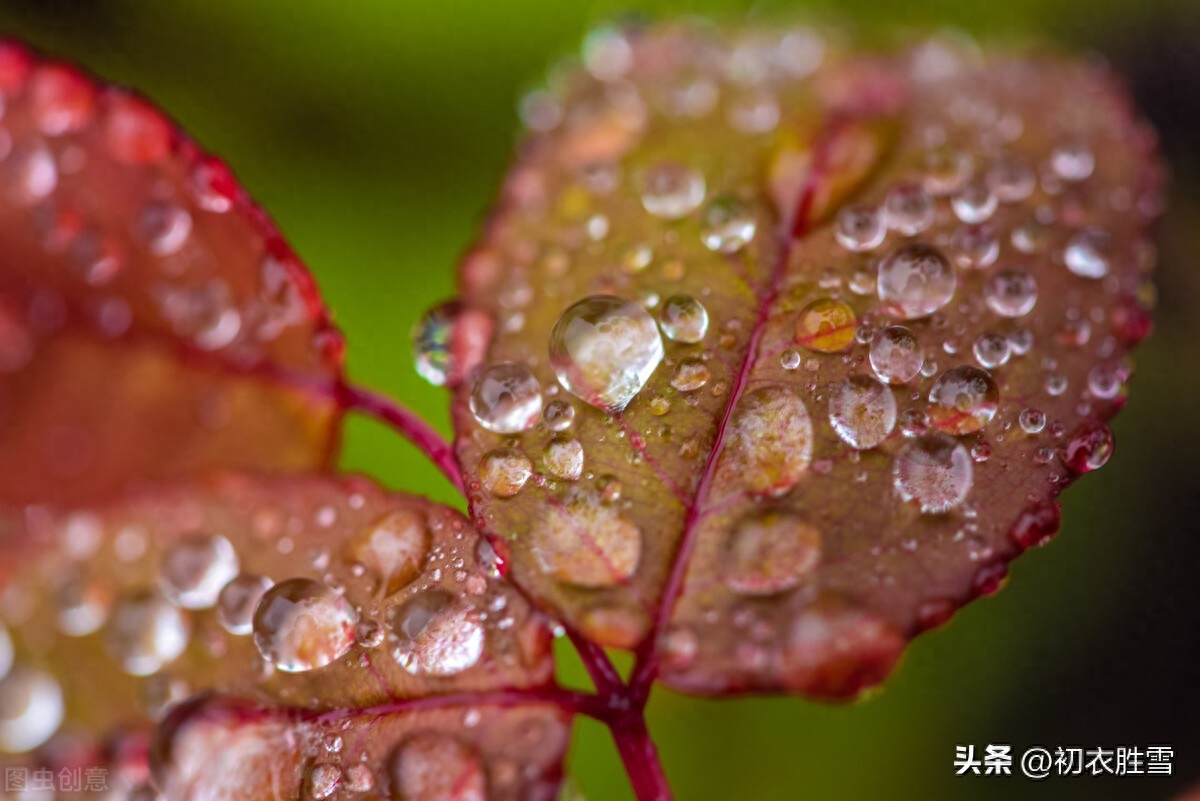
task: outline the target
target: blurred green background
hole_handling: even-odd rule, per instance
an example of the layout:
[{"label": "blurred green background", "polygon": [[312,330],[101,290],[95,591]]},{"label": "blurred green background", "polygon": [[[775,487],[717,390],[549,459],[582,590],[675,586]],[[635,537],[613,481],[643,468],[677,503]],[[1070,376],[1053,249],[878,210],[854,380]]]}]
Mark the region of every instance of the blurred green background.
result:
[{"label": "blurred green background", "polygon": [[[1137,0],[1005,0],[1001,2],[828,1],[798,6],[801,12],[830,13],[872,35],[900,27],[964,27],[984,40],[1036,34],[1099,50],[1125,70],[1142,105],[1159,126],[1176,172],[1172,215],[1164,228],[1157,334],[1140,350],[1132,402],[1116,422],[1118,458],[1065,495],[1065,530],[1050,546],[1017,562],[1008,589],[967,609],[948,627],[918,640],[883,694],[853,707],[823,707],[788,698],[707,702],[660,693],[653,699],[650,722],[680,800],[749,799],[756,801],[925,801],[1022,798],[1100,801],[1165,799],[1200,777],[1200,634],[1195,613],[1200,599],[1200,404],[1200,297],[1197,144],[1200,140],[1200,3]],[[210,149],[226,157],[311,266],[349,338],[351,370],[357,381],[389,391],[446,429],[445,394],[422,383],[412,371],[406,332],[423,308],[453,293],[453,264],[471,239],[513,150],[516,98],[535,83],[553,58],[574,49],[589,25],[615,14],[701,12],[741,17],[752,5],[742,2],[576,2],[572,0],[359,0],[343,3],[313,0],[0,0],[0,33],[16,35],[151,95]],[[1175,747],[1175,777],[1071,778],[1033,784],[1017,777],[956,778],[952,766],[955,744],[1092,745],[1168,744]],[[449,486],[407,444],[372,423],[351,421],[343,466],[375,475],[390,485],[455,502]],[[623,801],[632,797],[606,733],[585,721],[579,728],[570,770],[589,801]],[[569,681],[582,681],[576,662],[563,667]]]}]

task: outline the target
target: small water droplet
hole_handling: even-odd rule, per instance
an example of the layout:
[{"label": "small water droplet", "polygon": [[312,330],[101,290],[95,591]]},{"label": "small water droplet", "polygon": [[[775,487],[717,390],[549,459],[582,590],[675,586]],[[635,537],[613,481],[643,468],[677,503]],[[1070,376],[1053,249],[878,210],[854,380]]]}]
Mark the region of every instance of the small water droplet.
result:
[{"label": "small water droplet", "polygon": [[883,243],[887,232],[887,222],[881,209],[876,206],[864,205],[850,205],[839,211],[836,219],[835,236],[838,243],[851,252],[862,252],[871,250]]},{"label": "small water droplet", "polygon": [[987,180],[989,186],[1001,203],[1018,203],[1028,198],[1032,193],[1036,185],[1036,177],[1032,169],[1024,163],[1011,159],[1002,159],[993,165],[988,173]]},{"label": "small water droplet", "polygon": [[[54,596],[59,630],[68,636],[77,637],[88,635],[100,629],[108,618],[113,599],[111,586],[102,580],[84,575],[73,575],[57,586]],[[5,640],[0,636],[0,677],[6,672]],[[6,652],[11,658],[11,643]]]},{"label": "small water droplet", "polygon": [[1111,238],[1107,232],[1098,228],[1088,228],[1075,234],[1068,242],[1064,254],[1064,261],[1069,270],[1076,275],[1087,278],[1096,279],[1103,278],[1109,271],[1109,255],[1111,248]]},{"label": "small water droplet", "polygon": [[696,298],[686,295],[675,295],[666,299],[662,304],[659,314],[662,331],[669,340],[690,344],[702,341],[708,329],[709,317],[706,309]]},{"label": "small water droplet", "polygon": [[36,669],[18,666],[0,680],[0,752],[13,754],[28,752],[42,745],[54,735],[62,723],[64,715],[64,703],[61,689],[57,681],[49,674]]},{"label": "small water droplet", "polygon": [[159,575],[159,585],[164,595],[175,604],[186,609],[207,609],[215,605],[221,589],[239,573],[239,560],[231,543],[222,536],[210,534],[197,534],[182,539],[171,546],[163,555]]},{"label": "small water droplet", "polygon": [[396,611],[393,628],[400,641],[396,649],[397,662],[406,670],[416,675],[451,676],[473,667],[481,658],[484,645],[484,631],[478,613],[464,601],[455,599],[448,593],[431,589],[416,595]]},{"label": "small water droplet", "polygon": [[871,342],[869,357],[872,368],[880,380],[890,384],[905,384],[915,379],[919,374],[924,361],[924,351],[912,330],[902,326],[890,326],[879,331],[873,338]]},{"label": "small water droplet", "polygon": [[1112,454],[1115,444],[1112,432],[1104,423],[1097,421],[1085,421],[1072,434],[1062,450],[1062,458],[1065,465],[1075,473],[1084,473],[1093,471],[1105,465]]},{"label": "small water droplet", "polygon": [[344,556],[347,562],[364,567],[381,583],[381,589],[390,596],[415,580],[423,571],[432,543],[432,536],[424,516],[416,510],[400,508],[384,514],[356,531],[344,546]]},{"label": "small water droplet", "polygon": [[889,388],[873,378],[862,374],[851,376],[831,390],[829,404],[829,421],[835,432],[841,439],[853,448],[863,450],[876,447],[890,435],[895,426],[897,413],[895,400]]},{"label": "small water droplet", "polygon": [[946,147],[940,147],[927,151],[925,160],[924,186],[928,192],[936,196],[946,196],[957,192],[969,180],[974,168],[974,161],[970,153]]},{"label": "small water droplet", "polygon": [[109,652],[126,673],[137,676],[150,676],[182,654],[188,643],[190,634],[190,623],[181,611],[156,592],[141,590],[129,593],[119,598],[114,606],[106,628],[106,644]]},{"label": "small water droplet", "polygon": [[1014,318],[1022,317],[1030,312],[1036,304],[1038,296],[1037,280],[1030,274],[1019,270],[1002,270],[991,276],[986,283],[984,291],[986,303],[993,312],[1003,317]]},{"label": "small water droplet", "polygon": [[1041,432],[1045,427],[1047,420],[1045,413],[1038,409],[1031,407],[1027,407],[1020,412],[1018,420],[1021,429],[1027,434],[1033,435]]},{"label": "small water droplet", "polygon": [[696,209],[704,200],[706,189],[705,179],[697,170],[674,162],[662,162],[646,169],[642,176],[642,203],[647,212],[657,217],[670,220],[682,218]]},{"label": "small water droplet", "polygon": [[973,350],[976,359],[983,368],[991,370],[1008,363],[1011,355],[1011,347],[1006,336],[993,332],[984,332],[974,341]]},{"label": "small water droplet", "polygon": [[935,214],[933,199],[923,187],[912,183],[904,183],[894,186],[888,193],[883,204],[888,227],[908,236],[912,236],[926,229],[933,223]]},{"label": "small water droplet", "polygon": [[584,401],[604,411],[612,413],[622,410],[644,386],[663,358],[663,342],[653,318],[638,304],[610,296],[591,296],[572,305],[557,320],[550,335],[550,363],[563,387]]},{"label": "small water droplet", "polygon": [[951,205],[956,216],[963,222],[969,224],[981,224],[991,218],[997,207],[997,198],[987,184],[976,181],[968,184],[953,196]]},{"label": "small water droplet", "polygon": [[568,401],[556,399],[547,403],[542,413],[542,418],[547,427],[553,431],[565,431],[571,427],[575,418],[575,409]]},{"label": "small water droplet", "polygon": [[1053,151],[1050,161],[1051,168],[1063,181],[1076,182],[1086,180],[1092,173],[1095,166],[1095,159],[1090,149],[1081,142],[1071,142],[1059,146]]},{"label": "small water droplet", "polygon": [[584,451],[580,442],[574,438],[562,437],[556,437],[547,444],[543,454],[543,460],[549,473],[557,478],[573,481],[579,479],[582,474],[584,462]]},{"label": "small water droplet", "polygon": [[705,211],[704,218],[704,226],[701,232],[702,241],[707,248],[718,253],[729,254],[738,252],[754,238],[757,226],[756,218],[746,205],[733,196],[723,196],[713,200]]},{"label": "small water droplet", "polygon": [[833,353],[845,350],[853,344],[858,320],[852,308],[845,302],[828,298],[821,298],[808,304],[797,317],[795,329],[795,341],[810,351],[822,353]]},{"label": "small water droplet", "polygon": [[994,263],[999,255],[999,242],[994,232],[990,227],[981,225],[964,225],[955,232],[951,245],[951,250],[956,264],[965,269],[982,269]]},{"label": "small water droplet", "polygon": [[929,392],[929,414],[932,424],[940,430],[957,435],[973,433],[983,428],[993,417],[998,409],[999,392],[994,380],[988,372],[970,365],[963,365],[944,372],[934,383]]},{"label": "small water droplet", "polygon": [[477,422],[486,429],[503,434],[520,433],[534,426],[542,408],[542,391],[539,382],[526,367],[513,363],[500,363],[486,368],[476,380],[469,402],[470,409]]},{"label": "small water droplet", "polygon": [[192,219],[190,214],[179,205],[162,201],[153,201],[144,207],[137,222],[137,233],[153,254],[160,256],[167,256],[177,253],[187,241],[192,231]]},{"label": "small water droplet", "polygon": [[342,595],[326,585],[307,578],[293,578],[278,583],[264,594],[258,605],[253,618],[253,635],[255,644],[264,658],[279,670],[286,672],[303,672],[325,667],[347,653],[354,643],[358,615],[354,608]]},{"label": "small water droplet", "polygon": [[611,505],[579,493],[559,505],[546,507],[531,532],[533,553],[542,571],[556,580],[582,587],[607,587],[629,579],[636,569],[641,556],[642,534],[638,526],[623,516]]},{"label": "small water droplet", "polygon": [[690,358],[681,361],[676,367],[670,380],[671,386],[681,392],[692,392],[701,388],[709,381],[710,371],[707,365],[699,358]]},{"label": "small water droplet", "polygon": [[253,615],[262,596],[273,586],[271,580],[263,576],[242,573],[227,583],[218,596],[216,608],[218,619],[225,630],[236,636],[244,636],[252,633]]},{"label": "small water droplet", "polygon": [[307,775],[305,783],[305,795],[315,801],[324,801],[335,794],[342,782],[342,773],[339,767],[330,763],[317,763],[311,767]]},{"label": "small water droplet", "polygon": [[941,251],[927,244],[913,243],[900,247],[880,263],[877,280],[879,297],[890,314],[902,319],[914,319],[930,315],[947,304],[954,295],[957,281],[953,268]]},{"label": "small water droplet", "polygon": [[491,450],[481,458],[478,469],[480,479],[484,487],[493,495],[500,498],[509,498],[518,494],[533,474],[533,466],[531,460],[518,450],[510,448]]},{"label": "small water droplet", "polygon": [[420,731],[403,741],[389,759],[387,767],[394,795],[399,798],[423,801],[485,801],[489,798],[487,776],[484,764],[475,750],[450,734],[432,731]]},{"label": "small water droplet", "polygon": [[411,333],[412,349],[416,371],[429,383],[438,386],[458,383],[476,367],[481,359],[491,334],[492,325],[490,319],[482,312],[465,309],[460,302],[450,301],[436,306],[427,311],[414,326]]},{"label": "small water droplet", "polygon": [[959,506],[965,499],[971,487],[973,475],[972,461],[966,448],[948,435],[934,432],[918,437],[905,445],[897,455],[893,467],[893,478],[895,489],[903,501],[916,501],[924,513],[940,514]]},{"label": "small water droplet", "polygon": [[789,349],[784,351],[780,355],[780,363],[782,368],[789,371],[798,369],[801,363],[801,356],[799,351]]}]

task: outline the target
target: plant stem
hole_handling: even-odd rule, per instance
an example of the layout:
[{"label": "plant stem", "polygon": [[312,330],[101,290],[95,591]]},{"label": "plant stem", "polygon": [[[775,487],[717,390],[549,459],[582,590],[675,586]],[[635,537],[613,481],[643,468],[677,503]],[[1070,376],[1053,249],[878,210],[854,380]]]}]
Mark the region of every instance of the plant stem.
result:
[{"label": "plant stem", "polygon": [[638,801],[673,801],[674,797],[654,744],[645,725],[643,710],[638,709],[610,723],[616,747],[625,767]]},{"label": "plant stem", "polygon": [[465,494],[465,487],[451,445],[434,429],[414,412],[386,395],[349,384],[340,384],[337,390],[337,401],[343,409],[357,411],[386,423],[422,451],[441,471],[460,493]]}]

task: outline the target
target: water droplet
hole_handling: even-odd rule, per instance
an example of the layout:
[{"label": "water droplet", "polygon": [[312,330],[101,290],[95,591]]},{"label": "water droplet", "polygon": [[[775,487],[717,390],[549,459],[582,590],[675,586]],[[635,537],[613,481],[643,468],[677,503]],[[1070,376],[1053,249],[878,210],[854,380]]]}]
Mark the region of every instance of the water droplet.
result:
[{"label": "water droplet", "polygon": [[956,231],[950,247],[956,264],[965,269],[982,269],[994,263],[999,255],[999,242],[993,230],[989,226],[966,225]]},{"label": "water droplet", "polygon": [[983,428],[996,413],[999,401],[999,392],[994,380],[988,372],[970,365],[963,365],[944,372],[934,383],[929,392],[929,414],[932,424],[940,430],[957,435],[973,433]]},{"label": "water droplet", "polygon": [[1106,400],[1114,398],[1119,395],[1122,387],[1122,376],[1111,364],[1098,364],[1089,371],[1087,378],[1088,389],[1092,396],[1098,399]]},{"label": "water droplet", "polygon": [[1075,473],[1086,473],[1100,468],[1108,461],[1112,454],[1115,444],[1112,432],[1104,423],[1097,421],[1085,421],[1072,434],[1063,449],[1062,458],[1065,465]]},{"label": "water droplet", "polygon": [[473,667],[482,656],[484,644],[484,631],[478,613],[464,601],[456,600],[448,593],[434,590],[423,592],[413,597],[397,610],[394,619],[394,630],[400,641],[396,649],[396,657],[399,664],[409,672],[417,675],[450,676]]},{"label": "water droplet", "polygon": [[908,236],[912,236],[926,229],[933,223],[935,214],[933,199],[925,189],[914,183],[903,183],[895,186],[889,191],[885,199],[884,208],[888,227]]},{"label": "water droplet", "polygon": [[649,407],[652,414],[660,417],[666,414],[670,411],[670,402],[667,398],[660,396],[656,396],[650,400]]},{"label": "water droplet", "polygon": [[40,140],[32,140],[14,145],[3,162],[2,172],[7,196],[16,204],[22,206],[31,206],[51,195],[58,184],[58,170],[51,152]]},{"label": "water droplet", "polygon": [[752,493],[773,496],[782,495],[798,483],[810,466],[813,446],[813,427],[808,411],[800,397],[788,389],[769,387],[747,393],[741,400],[734,416],[730,442],[721,459],[735,481]]},{"label": "water droplet", "polygon": [[460,302],[450,301],[436,306],[427,311],[414,326],[411,333],[412,348],[416,371],[429,383],[438,386],[458,383],[476,367],[484,354],[492,329],[491,319],[483,312],[465,309]]},{"label": "water droplet", "polygon": [[64,706],[61,688],[52,676],[39,670],[18,666],[0,680],[0,752],[10,753],[22,753],[30,751],[42,745],[59,729],[64,717]]},{"label": "water droplet", "polygon": [[556,321],[550,337],[550,363],[563,387],[587,403],[609,413],[621,411],[643,387],[663,358],[663,342],[653,318],[638,304],[610,296],[591,296],[572,305]]},{"label": "water droplet", "polygon": [[120,597],[114,606],[106,628],[106,644],[109,652],[126,673],[137,676],[148,676],[158,672],[163,666],[173,661],[182,654],[188,643],[190,634],[190,623],[181,611],[156,592],[141,590]]},{"label": "water droplet", "polygon": [[1003,203],[1018,203],[1028,198],[1032,193],[1036,185],[1036,177],[1027,164],[1011,159],[1003,159],[992,166],[987,177],[988,185],[995,194],[998,200]]},{"label": "water droplet", "polygon": [[340,594],[326,585],[307,578],[293,578],[278,583],[264,594],[255,611],[253,622],[254,643],[264,658],[279,670],[286,672],[302,672],[325,667],[347,653],[354,643],[358,616],[353,606]]},{"label": "water droplet", "polygon": [[480,479],[484,487],[493,495],[500,498],[509,498],[517,495],[533,474],[533,466],[531,460],[520,451],[510,448],[491,450],[481,458],[478,469]]},{"label": "water droplet", "polygon": [[331,797],[338,789],[342,782],[342,773],[339,767],[330,763],[317,763],[311,767],[307,775],[305,783],[305,797],[310,798],[314,801],[322,801]]},{"label": "water droplet", "polygon": [[1103,278],[1109,272],[1109,255],[1111,248],[1111,238],[1107,232],[1098,228],[1088,228],[1075,234],[1068,242],[1064,254],[1064,261],[1069,270],[1076,275],[1087,278],[1096,279]]},{"label": "water droplet", "polygon": [[153,254],[164,257],[179,252],[192,232],[192,217],[186,210],[176,204],[160,201],[153,201],[144,207],[137,222],[137,232]]},{"label": "water droplet", "polygon": [[1031,274],[1017,270],[1002,270],[989,277],[984,289],[985,301],[991,310],[1002,317],[1017,318],[1028,314],[1036,305],[1038,294],[1037,281]]},{"label": "water droplet", "polygon": [[563,504],[546,507],[531,533],[534,554],[542,571],[559,581],[582,587],[607,587],[629,579],[636,569],[640,559],[642,534],[637,525],[623,516],[610,504],[602,503],[581,493],[570,498]]},{"label": "water droplet", "polygon": [[1027,434],[1033,435],[1041,432],[1045,427],[1047,420],[1045,413],[1038,409],[1031,407],[1027,407],[1020,412],[1018,420],[1021,429]]},{"label": "water droplet", "polygon": [[940,147],[927,152],[925,159],[924,185],[927,191],[936,196],[946,196],[955,193],[969,180],[974,168],[973,157],[968,153],[950,148]]},{"label": "water droplet", "polygon": [[682,218],[696,209],[704,200],[706,189],[705,179],[698,171],[674,162],[664,162],[647,168],[642,176],[642,203],[647,212],[657,217],[670,220]]},{"label": "water droplet", "polygon": [[901,247],[880,263],[877,280],[879,297],[889,313],[902,319],[914,319],[926,316],[946,305],[954,295],[957,279],[949,262],[939,249],[921,243],[913,243]]},{"label": "water droplet", "polygon": [[754,239],[757,226],[756,219],[748,207],[738,199],[731,196],[723,196],[713,200],[705,212],[701,237],[705,246],[713,251],[726,254],[736,253]]},{"label": "water droplet", "polygon": [[80,131],[93,120],[96,103],[96,89],[94,84],[84,76],[69,66],[57,64],[44,64],[36,69],[30,80],[30,113],[39,130],[47,136],[56,137]]},{"label": "water droplet", "polygon": [[905,445],[897,455],[893,468],[894,487],[903,501],[916,501],[923,513],[940,514],[955,508],[964,501],[971,487],[973,474],[972,461],[966,448],[948,435],[935,432],[918,437]]},{"label": "water droplet", "polygon": [[616,27],[602,26],[588,32],[583,41],[582,52],[584,67],[597,79],[603,81],[615,81],[627,73],[633,64],[634,53],[630,43],[622,31]]},{"label": "water droplet", "polygon": [[800,312],[796,322],[796,342],[811,351],[822,353],[831,353],[843,351],[853,344],[858,320],[852,308],[845,302],[828,298],[821,298],[810,303]]},{"label": "water droplet", "polygon": [[685,295],[674,295],[663,302],[660,312],[660,323],[663,333],[669,340],[690,344],[702,341],[708,329],[709,319],[706,308],[693,297]]},{"label": "water droplet", "polygon": [[801,363],[801,356],[799,352],[794,350],[789,349],[784,351],[780,355],[780,363],[782,368],[789,371],[798,369]]},{"label": "water droplet", "polygon": [[843,247],[853,252],[869,251],[879,246],[884,241],[887,231],[887,224],[882,210],[875,206],[865,205],[850,205],[839,211],[836,219],[835,236],[838,243]]},{"label": "water droplet", "polygon": [[690,392],[700,389],[709,381],[710,371],[706,364],[699,358],[690,358],[682,361],[675,368],[670,381],[672,387],[681,392]]},{"label": "water droplet", "polygon": [[738,523],[730,537],[723,566],[723,578],[727,586],[735,592],[746,595],[763,596],[784,592],[797,586],[814,572],[820,560],[822,547],[822,538],[818,529],[793,515],[774,512],[747,518]]},{"label": "water droplet", "polygon": [[0,622],[0,680],[7,676],[13,665],[15,652],[12,639],[8,629],[3,622]]},{"label": "water droplet", "polygon": [[357,531],[345,544],[344,556],[349,563],[361,565],[381,582],[381,589],[388,595],[392,595],[415,580],[423,571],[432,543],[432,536],[424,516],[416,510],[402,508],[388,512]]},{"label": "water droplet", "polygon": [[896,424],[897,408],[891,390],[883,384],[866,375],[853,375],[831,390],[829,405],[829,421],[835,432],[845,442],[853,448],[862,450],[876,447],[890,435]]},{"label": "water droplet", "polygon": [[[88,635],[100,629],[107,619],[112,605],[112,591],[110,585],[103,581],[87,576],[76,575],[70,577],[56,588],[55,595],[55,603],[59,630],[68,636],[77,637]],[[4,668],[3,643],[0,641],[0,668]],[[5,672],[1,669],[0,676]]]},{"label": "water droplet", "polygon": [[271,580],[262,576],[250,574],[240,574],[228,583],[221,591],[218,597],[216,607],[218,619],[225,630],[236,636],[249,635],[252,631],[253,615],[258,604],[265,592],[271,588],[272,584]]},{"label": "water droplet", "polygon": [[425,731],[411,736],[401,743],[389,760],[388,767],[394,795],[399,798],[417,801],[487,801],[489,796],[486,770],[481,758],[473,749],[453,736],[441,732]]},{"label": "water droplet", "polygon": [[984,369],[994,369],[1008,363],[1011,355],[1011,347],[1005,335],[993,332],[984,332],[974,341],[973,350],[976,359]]},{"label": "water droplet", "polygon": [[924,361],[924,351],[916,337],[911,330],[902,326],[890,326],[877,332],[871,342],[869,358],[873,370],[880,380],[890,384],[905,384],[915,379],[919,374]]},{"label": "water droplet", "polygon": [[568,402],[558,398],[547,403],[542,413],[542,418],[547,427],[553,431],[565,431],[571,427],[575,418],[575,408]]},{"label": "water droplet", "polygon": [[542,406],[542,390],[537,380],[526,367],[513,363],[500,363],[486,368],[476,380],[469,402],[470,409],[477,422],[486,429],[503,434],[519,433],[529,429],[536,423]]},{"label": "water droplet", "polygon": [[1091,175],[1095,166],[1095,160],[1091,151],[1082,142],[1070,142],[1056,148],[1051,155],[1050,164],[1052,171],[1065,181],[1074,182],[1083,181]]},{"label": "water droplet", "polygon": [[561,479],[575,481],[581,476],[584,462],[584,451],[580,442],[576,439],[565,437],[556,437],[547,444],[543,456],[547,471],[552,475]]},{"label": "water droplet", "polygon": [[951,203],[954,213],[963,222],[969,224],[981,224],[991,218],[997,207],[997,197],[985,183],[976,181],[968,184],[955,194]]},{"label": "water droplet", "polygon": [[231,543],[220,535],[198,534],[183,539],[173,545],[164,553],[159,574],[159,584],[164,595],[175,604],[185,609],[206,609],[214,606],[223,587],[238,574],[239,564],[237,555]]}]

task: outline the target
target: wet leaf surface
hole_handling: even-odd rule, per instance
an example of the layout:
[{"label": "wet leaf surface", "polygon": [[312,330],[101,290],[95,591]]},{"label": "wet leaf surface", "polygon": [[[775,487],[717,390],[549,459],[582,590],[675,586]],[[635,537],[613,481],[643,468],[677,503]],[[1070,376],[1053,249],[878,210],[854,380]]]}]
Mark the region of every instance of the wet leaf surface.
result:
[{"label": "wet leaf surface", "polygon": [[[27,705],[6,704],[0,724],[0,749],[21,751],[37,745],[31,721],[56,722],[52,707],[62,705],[61,728],[42,753],[48,763],[66,763],[107,737],[135,752],[151,723],[184,698],[219,691],[220,700],[184,705],[158,736],[177,753],[164,781],[182,783],[178,798],[233,798],[241,776],[272,774],[281,787],[312,768],[313,745],[340,734],[347,748],[325,757],[348,768],[362,757],[377,774],[400,741],[432,732],[462,733],[471,759],[511,759],[529,747],[529,772],[511,764],[494,797],[541,797],[511,789],[526,782],[557,781],[557,760],[565,747],[566,723],[555,707],[541,706],[521,691],[546,688],[553,674],[548,629],[509,583],[498,577],[496,556],[458,513],[419,498],[388,493],[365,479],[308,477],[268,480],[229,474],[200,483],[160,487],[101,508],[69,511],[30,506],[23,525],[4,529],[5,563],[23,566],[6,577],[3,612],[15,658],[0,688],[0,698],[16,699],[18,686],[44,685],[45,692],[25,694]],[[217,776],[203,767],[215,758],[231,771]],[[438,740],[428,760],[441,760],[447,747]],[[227,744],[230,739],[247,745],[245,754]],[[493,776],[482,762],[471,770]]]},{"label": "wet leaf surface", "polygon": [[[574,627],[601,644],[639,649],[639,684],[660,676],[673,687],[705,694],[784,689],[822,697],[849,697],[887,676],[911,635],[947,620],[963,602],[1001,587],[1009,560],[1058,529],[1054,496],[1076,476],[1103,465],[1113,449],[1106,421],[1124,402],[1132,367],[1125,352],[1149,332],[1147,276],[1156,256],[1144,233],[1162,205],[1154,139],[1104,66],[1041,51],[985,55],[972,48],[939,41],[882,56],[857,56],[804,31],[720,33],[671,25],[642,32],[601,31],[586,45],[583,68],[561,73],[523,106],[531,129],[483,238],[461,267],[461,301],[474,318],[485,312],[495,333],[485,356],[458,370],[454,421],[474,518],[490,537],[511,547],[513,577]],[[568,442],[576,443],[570,471],[561,467]]]},{"label": "wet leaf surface", "polygon": [[293,470],[325,466],[336,443],[337,411],[332,403],[295,387],[339,381],[343,347],[307,271],[223,163],[205,154],[156,109],[126,90],[101,85],[72,67],[35,57],[14,42],[0,42],[0,317],[0,503],[19,505],[31,501],[92,502],[136,480],[193,474],[216,467]]}]

